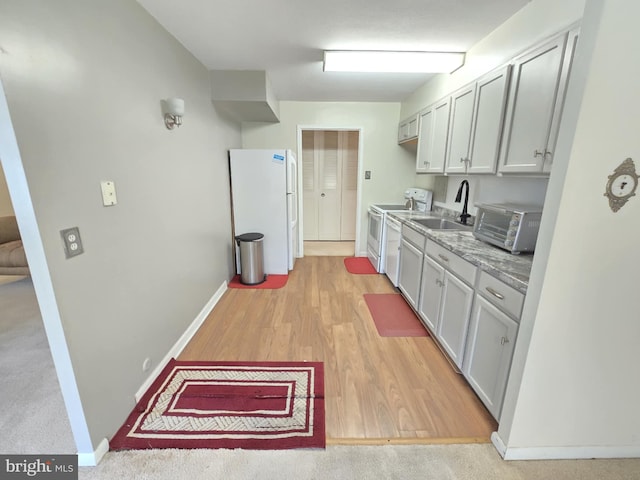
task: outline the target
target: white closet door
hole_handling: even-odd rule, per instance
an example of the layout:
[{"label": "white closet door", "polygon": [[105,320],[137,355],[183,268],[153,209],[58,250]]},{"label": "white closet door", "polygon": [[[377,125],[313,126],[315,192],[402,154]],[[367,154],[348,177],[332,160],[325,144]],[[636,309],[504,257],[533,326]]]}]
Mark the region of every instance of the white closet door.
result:
[{"label": "white closet door", "polygon": [[330,241],[355,240],[358,166],[359,131],[302,131],[302,158],[304,229],[303,236],[304,240],[323,240]]},{"label": "white closet door", "polygon": [[342,175],[341,224],[341,229],[340,240],[355,240],[356,225],[357,192],[359,131],[346,131],[341,133]]},{"label": "white closet door", "polygon": [[323,136],[323,145],[321,149],[317,150],[320,154],[318,159],[319,175],[319,230],[318,240],[340,240],[341,176],[342,168],[338,142],[339,132],[335,131],[327,131],[325,132],[316,132]]}]

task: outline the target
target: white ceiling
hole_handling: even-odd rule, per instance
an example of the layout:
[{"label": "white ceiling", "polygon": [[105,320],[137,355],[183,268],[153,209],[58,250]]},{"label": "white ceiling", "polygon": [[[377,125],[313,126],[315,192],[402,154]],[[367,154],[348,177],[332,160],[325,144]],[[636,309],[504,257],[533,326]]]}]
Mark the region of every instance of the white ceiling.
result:
[{"label": "white ceiling", "polygon": [[153,16],[210,70],[266,70],[276,95],[279,100],[316,101],[401,101],[429,78],[428,74],[378,74],[326,73],[322,71],[323,51],[327,49],[466,51],[531,0],[248,0],[137,0]]}]

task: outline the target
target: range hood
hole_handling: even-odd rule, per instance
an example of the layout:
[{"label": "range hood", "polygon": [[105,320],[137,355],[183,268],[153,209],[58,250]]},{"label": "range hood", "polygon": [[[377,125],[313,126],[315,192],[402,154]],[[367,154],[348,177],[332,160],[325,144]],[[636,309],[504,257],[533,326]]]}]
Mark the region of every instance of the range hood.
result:
[{"label": "range hood", "polygon": [[279,123],[279,102],[273,93],[269,80],[265,71],[235,70],[212,70],[210,74],[212,89],[212,101],[216,108],[222,110],[230,115],[238,121]]}]

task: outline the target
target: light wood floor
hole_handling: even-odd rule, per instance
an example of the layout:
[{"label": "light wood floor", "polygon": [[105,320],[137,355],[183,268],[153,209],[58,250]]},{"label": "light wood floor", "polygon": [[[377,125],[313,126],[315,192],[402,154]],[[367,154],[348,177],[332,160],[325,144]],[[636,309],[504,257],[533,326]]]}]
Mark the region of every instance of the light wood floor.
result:
[{"label": "light wood floor", "polygon": [[180,357],[182,360],[270,361],[323,361],[325,368],[326,433],[328,443],[422,443],[485,442],[498,426],[461,376],[454,371],[431,339],[423,337],[383,338],[378,335],[363,297],[363,293],[391,293],[395,291],[384,275],[351,275],[344,268],[342,257],[306,257],[298,260],[285,288],[275,290],[253,289],[228,289]]}]

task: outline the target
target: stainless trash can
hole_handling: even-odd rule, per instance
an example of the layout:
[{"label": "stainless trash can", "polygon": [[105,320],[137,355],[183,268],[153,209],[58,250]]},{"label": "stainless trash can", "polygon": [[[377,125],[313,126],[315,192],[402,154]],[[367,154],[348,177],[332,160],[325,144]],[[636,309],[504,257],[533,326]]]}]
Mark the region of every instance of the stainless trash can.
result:
[{"label": "stainless trash can", "polygon": [[264,282],[266,278],[264,271],[263,239],[264,235],[260,233],[246,233],[235,237],[239,249],[241,276],[241,283],[249,285],[255,285]]}]

